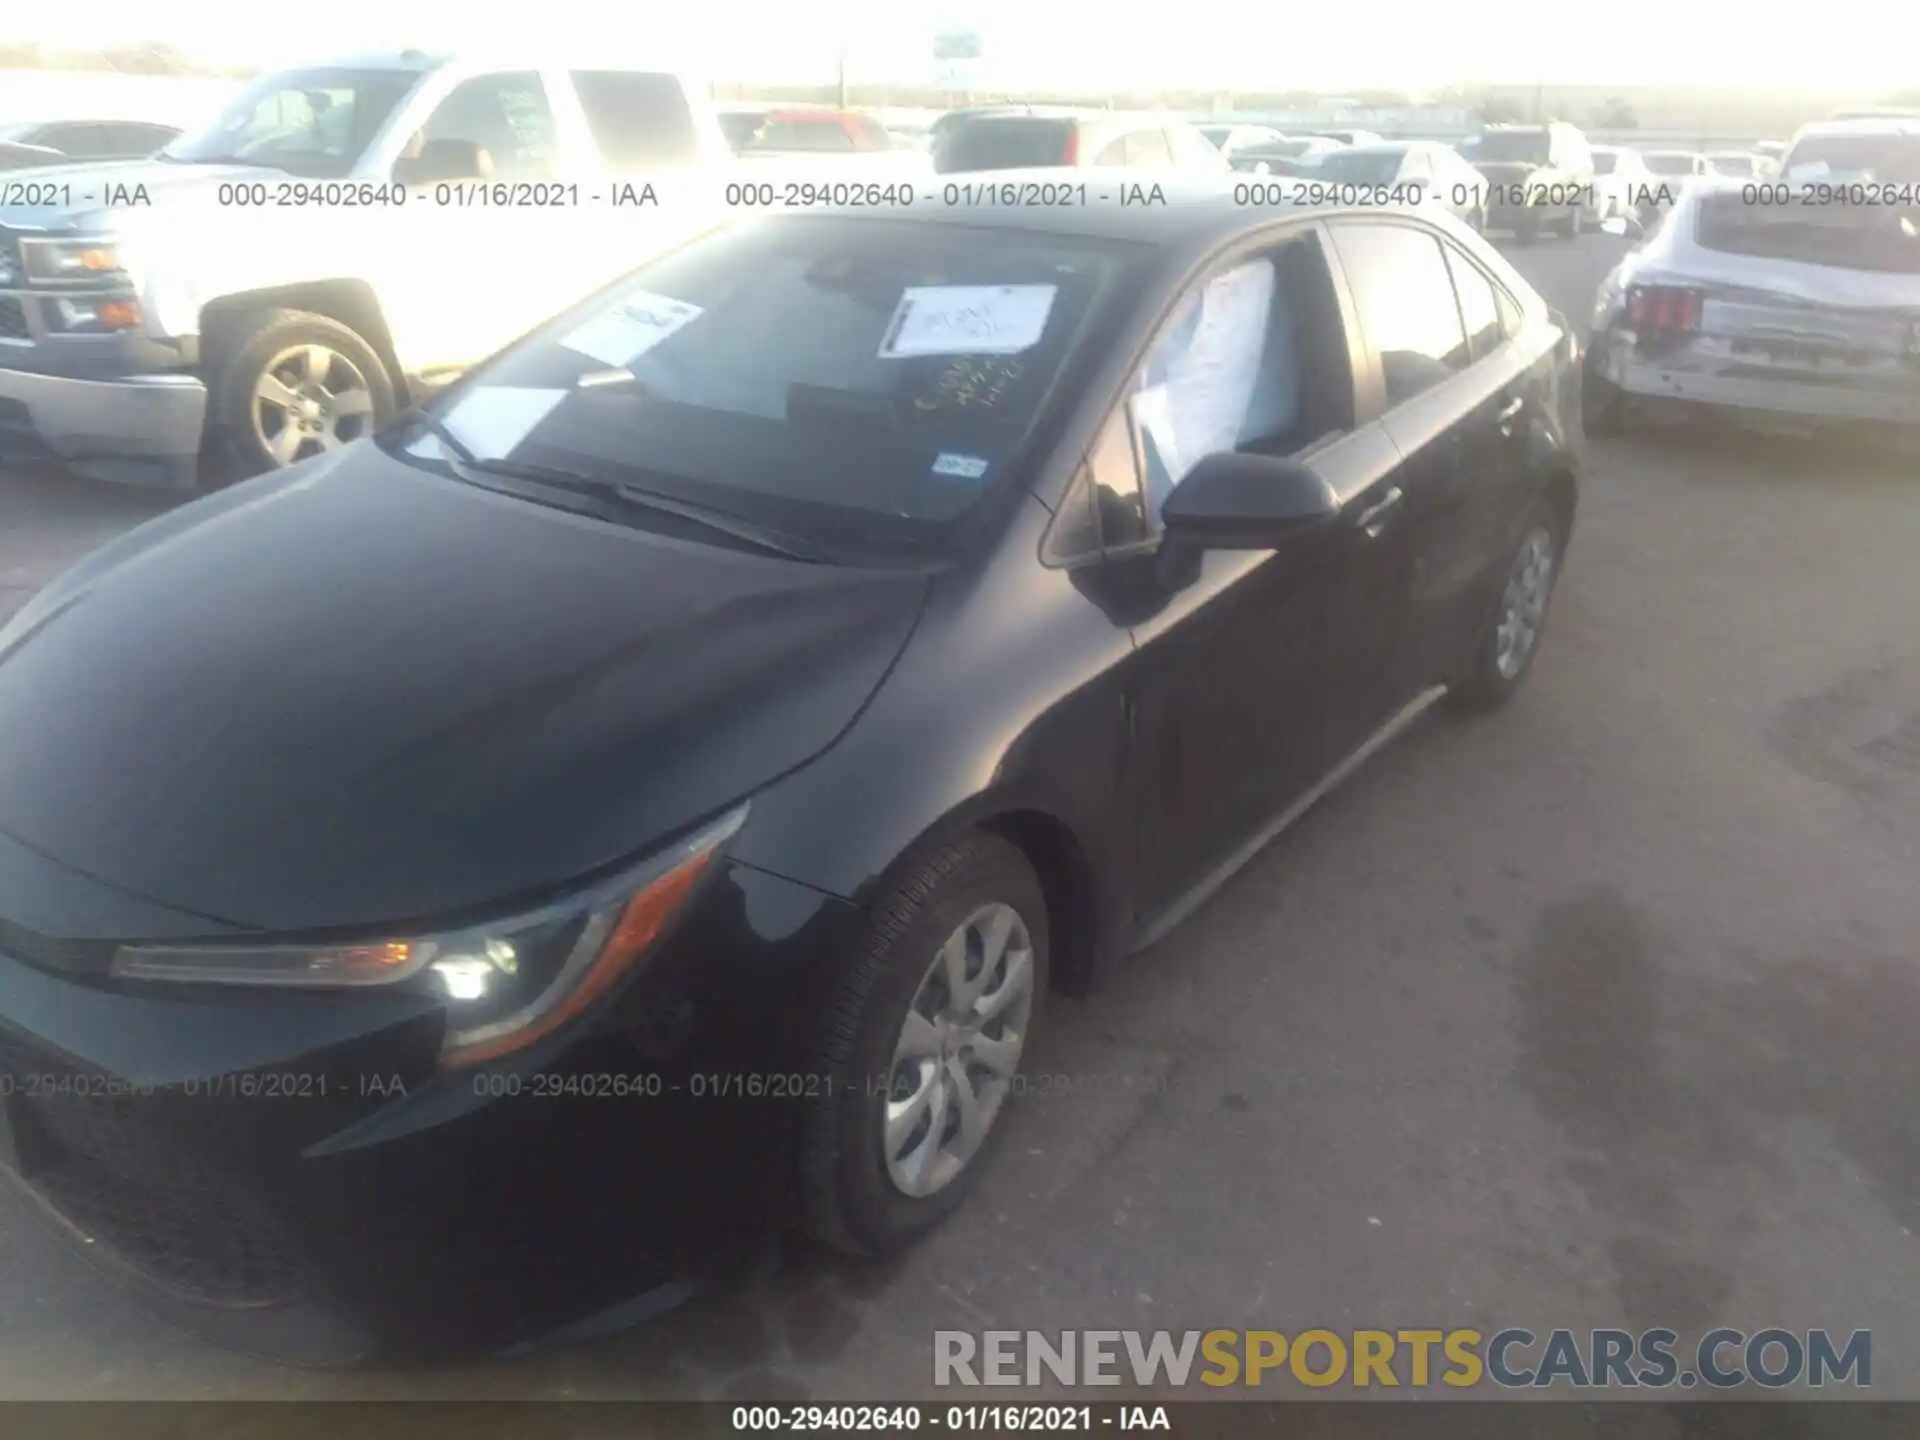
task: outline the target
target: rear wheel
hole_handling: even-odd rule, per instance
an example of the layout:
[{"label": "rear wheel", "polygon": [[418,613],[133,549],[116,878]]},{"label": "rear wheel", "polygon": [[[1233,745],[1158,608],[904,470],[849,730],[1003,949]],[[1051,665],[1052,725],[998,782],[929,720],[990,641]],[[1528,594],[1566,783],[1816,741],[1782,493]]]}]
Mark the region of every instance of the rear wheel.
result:
[{"label": "rear wheel", "polygon": [[1558,577],[1565,538],[1562,525],[1552,508],[1543,501],[1530,510],[1511,558],[1503,591],[1478,643],[1467,676],[1453,688],[1452,699],[1459,708],[1479,711],[1506,702],[1525,680],[1538,649]]},{"label": "rear wheel", "polygon": [[829,1007],[808,1072],[824,1077],[826,1093],[802,1121],[798,1185],[807,1229],[823,1242],[855,1254],[882,1255],[912,1242],[957,1208],[975,1181],[1013,1094],[1048,984],[1047,914],[1042,889],[1024,855],[1009,842],[983,832],[971,832],[918,856],[874,905],[850,968]]}]

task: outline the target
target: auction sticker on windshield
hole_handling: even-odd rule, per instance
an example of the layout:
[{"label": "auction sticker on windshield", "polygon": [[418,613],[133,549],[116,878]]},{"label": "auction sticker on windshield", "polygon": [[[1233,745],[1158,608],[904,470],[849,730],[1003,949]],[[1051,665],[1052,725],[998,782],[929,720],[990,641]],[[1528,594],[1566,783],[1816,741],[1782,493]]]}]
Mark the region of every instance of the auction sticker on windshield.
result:
[{"label": "auction sticker on windshield", "polygon": [[884,334],[878,358],[890,359],[926,356],[1021,353],[1038,343],[1044,331],[1058,287],[1047,284],[906,287]]},{"label": "auction sticker on windshield", "polygon": [[[460,397],[442,419],[446,426],[475,457],[485,460],[506,458],[571,392],[563,389],[538,389],[498,386],[476,386]],[[422,438],[422,445],[435,443],[430,436]]]},{"label": "auction sticker on windshield", "polygon": [[640,291],[627,294],[613,309],[591,319],[560,341],[562,345],[611,366],[624,366],[653,348],[705,313],[701,307],[673,298]]}]

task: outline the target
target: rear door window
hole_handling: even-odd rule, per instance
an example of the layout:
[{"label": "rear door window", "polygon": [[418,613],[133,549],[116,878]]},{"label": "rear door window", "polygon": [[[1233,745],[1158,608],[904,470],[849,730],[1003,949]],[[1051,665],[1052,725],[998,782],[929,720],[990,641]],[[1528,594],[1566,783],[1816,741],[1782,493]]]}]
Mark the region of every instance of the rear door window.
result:
[{"label": "rear door window", "polygon": [[1472,355],[1455,296],[1453,280],[1438,238],[1422,229],[1381,221],[1343,221],[1332,226],[1335,246],[1358,310],[1363,334],[1380,359],[1388,406],[1399,405],[1467,368]]},{"label": "rear door window", "polygon": [[536,179],[550,177],[555,171],[557,147],[554,119],[539,73],[528,71],[476,76],[456,86],[438,106],[421,131],[424,141],[456,140],[474,144],[491,163],[491,177]]},{"label": "rear door window", "polygon": [[610,166],[627,167],[692,159],[698,148],[695,125],[684,89],[678,77],[662,73],[576,70],[570,76],[600,154]]},{"label": "rear door window", "polygon": [[1443,243],[1442,247],[1453,280],[1473,359],[1483,358],[1499,348],[1506,338],[1506,326],[1502,317],[1497,287],[1480,269],[1455,247]]}]

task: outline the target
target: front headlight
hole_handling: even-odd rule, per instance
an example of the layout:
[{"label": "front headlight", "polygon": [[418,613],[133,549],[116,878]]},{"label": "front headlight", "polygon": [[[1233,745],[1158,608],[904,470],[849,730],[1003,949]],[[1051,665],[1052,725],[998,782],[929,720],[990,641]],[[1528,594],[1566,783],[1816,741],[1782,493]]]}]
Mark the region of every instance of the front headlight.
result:
[{"label": "front headlight", "polygon": [[437,933],[327,944],[275,945],[126,946],[117,950],[109,973],[130,980],[326,989],[401,985],[431,993],[447,1005],[448,1023],[441,1063],[452,1066],[480,1063],[536,1043],[584,1012],[614,986],[664,933],[711,869],[711,862],[747,818],[745,805],[655,856],[641,868],[551,906],[507,920]]},{"label": "front headlight", "polygon": [[126,281],[128,269],[121,245],[111,237],[70,238],[24,238],[20,243],[22,263],[29,281],[47,283],[120,283]]}]

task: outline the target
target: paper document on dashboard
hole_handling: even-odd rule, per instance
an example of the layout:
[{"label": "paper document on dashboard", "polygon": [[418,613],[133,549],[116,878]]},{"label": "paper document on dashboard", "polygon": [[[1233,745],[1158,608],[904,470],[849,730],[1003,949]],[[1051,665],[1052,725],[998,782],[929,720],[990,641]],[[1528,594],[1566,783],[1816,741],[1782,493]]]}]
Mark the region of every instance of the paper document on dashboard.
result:
[{"label": "paper document on dashboard", "polygon": [[1050,284],[906,287],[883,336],[878,358],[896,359],[920,356],[1019,354],[1037,344],[1043,335],[1058,288]]}]

